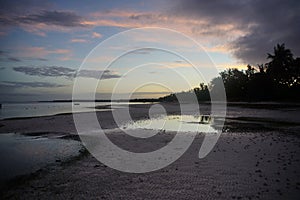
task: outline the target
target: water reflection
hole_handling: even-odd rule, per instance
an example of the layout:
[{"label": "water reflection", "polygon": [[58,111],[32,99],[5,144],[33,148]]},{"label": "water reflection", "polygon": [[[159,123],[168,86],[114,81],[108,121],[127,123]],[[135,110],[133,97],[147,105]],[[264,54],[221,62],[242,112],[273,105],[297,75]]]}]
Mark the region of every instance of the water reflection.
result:
[{"label": "water reflection", "polygon": [[[127,132],[137,130],[141,131],[142,130],[158,130],[162,131],[195,132],[208,132],[213,133],[218,131],[218,120],[209,115],[202,115],[198,116],[190,115],[169,115],[167,116],[161,116],[149,119],[141,120],[126,124],[120,128]],[[133,135],[137,136],[138,132]]]},{"label": "water reflection", "polygon": [[8,134],[0,134],[0,157],[1,161],[0,170],[0,182],[2,182],[12,178],[18,175],[22,175],[30,173],[35,171],[49,164],[57,162],[72,156],[80,155],[79,154],[82,147],[80,142],[72,140],[68,140],[56,138],[49,138],[37,136],[25,136],[17,134],[10,133]]},{"label": "water reflection", "polygon": [[207,115],[202,115],[199,123],[202,124],[210,124],[212,119],[211,116]]}]

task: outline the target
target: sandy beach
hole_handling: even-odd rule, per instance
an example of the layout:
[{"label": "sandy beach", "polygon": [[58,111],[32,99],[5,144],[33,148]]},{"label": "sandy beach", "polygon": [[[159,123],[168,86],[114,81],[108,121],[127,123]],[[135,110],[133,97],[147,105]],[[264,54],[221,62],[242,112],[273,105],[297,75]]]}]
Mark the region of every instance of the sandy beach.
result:
[{"label": "sandy beach", "polygon": [[[236,106],[229,106],[224,131],[213,150],[209,155],[202,159],[198,158],[199,149],[204,137],[204,133],[199,133],[190,147],[181,158],[165,168],[157,171],[141,174],[124,173],[107,167],[98,161],[86,151],[82,151],[81,154],[68,159],[43,168],[34,173],[18,177],[7,182],[1,189],[1,199],[120,199],[298,199],[300,194],[300,139],[299,134],[300,128],[299,107],[289,107],[255,108]],[[27,135],[61,135],[64,139],[78,139],[71,113],[51,116],[32,118],[0,120],[0,133],[15,133]],[[109,130],[109,138],[117,144],[121,144],[129,148],[138,150],[140,146],[126,138],[113,121],[112,111],[98,111],[97,115],[103,128]],[[150,140],[143,148],[152,149],[166,145],[176,133],[171,131],[167,131]],[[148,110],[151,104],[131,105],[131,115],[134,120],[144,119],[148,117]],[[169,114],[179,114],[178,106],[174,104],[163,104]],[[201,107],[201,113],[209,113],[209,108],[206,104]]]},{"label": "sandy beach", "polygon": [[13,199],[65,200],[69,199],[154,200],[158,199],[177,200],[242,200],[300,200],[300,25],[300,0],[274,1],[231,1],[171,0],[147,1],[142,0],[88,1],[27,0],[23,1],[7,1],[3,0],[0,9],[0,200]]}]

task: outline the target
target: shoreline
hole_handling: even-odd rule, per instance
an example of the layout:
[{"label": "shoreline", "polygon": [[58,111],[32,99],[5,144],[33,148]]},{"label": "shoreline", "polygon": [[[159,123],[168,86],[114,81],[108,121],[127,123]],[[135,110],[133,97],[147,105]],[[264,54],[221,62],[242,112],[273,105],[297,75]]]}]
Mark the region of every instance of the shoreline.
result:
[{"label": "shoreline", "polygon": [[[60,114],[26,117],[17,117],[2,119],[0,121],[0,133],[17,132],[17,133],[44,132],[65,132],[71,134],[76,134],[76,130],[73,119],[73,113],[58,113]],[[230,123],[243,123],[268,124],[290,126],[300,126],[300,117],[299,119],[300,109],[296,106],[294,106],[293,115],[289,113],[291,107],[282,107],[282,104],[279,109],[267,108],[261,109],[261,107],[249,107],[245,106],[243,107],[231,105],[227,107],[227,112],[225,124]],[[105,107],[101,107],[95,111],[99,121],[105,121],[101,125],[105,129],[109,129],[118,127],[111,121],[114,121],[111,114],[113,110],[108,110],[106,106]],[[132,118],[134,120],[144,119],[148,114],[148,109],[154,104],[134,104],[129,107],[134,110]],[[177,103],[160,103],[167,108],[168,115],[177,115],[181,113]],[[200,103],[200,108],[201,114],[209,115],[210,111],[210,107]],[[236,110],[244,110],[244,114],[235,115]],[[92,113],[92,110],[87,112],[79,112],[74,114],[80,114],[82,115]],[[251,112],[255,110],[254,114],[247,114]],[[267,112],[272,112],[275,114],[270,114]],[[119,110],[123,108],[115,108]],[[42,123],[38,126],[37,126],[38,123]],[[286,118],[287,115],[290,118]]]},{"label": "shoreline", "polygon": [[[122,173],[105,166],[88,153],[82,154],[77,158],[71,159],[71,162],[63,163],[53,168],[47,168],[30,175],[22,177],[11,182],[11,185],[6,188],[7,192],[3,194],[4,198],[13,199],[21,196],[25,198],[45,197],[62,198],[80,198],[82,194],[89,198],[120,198],[124,195],[129,198],[170,198],[179,199],[187,195],[192,199],[212,197],[216,199],[238,199],[243,198],[250,199],[270,199],[274,198],[297,199],[300,191],[299,182],[299,148],[295,148],[300,144],[293,136],[277,135],[271,132],[260,134],[246,133],[242,135],[235,133],[230,133],[226,135],[222,135],[213,151],[206,158],[199,160],[196,156],[203,138],[201,135],[197,137],[191,147],[179,160],[167,167],[158,171],[141,174]],[[158,194],[162,189],[166,191],[162,194]],[[174,189],[182,192],[174,194]]]},{"label": "shoreline", "polygon": [[[286,102],[225,102],[227,103],[227,107],[239,107],[243,108],[264,109],[282,109],[295,108],[299,109],[300,107],[300,103]],[[6,120],[18,120],[36,118],[44,117],[48,117],[60,115],[69,115],[73,114],[72,111],[70,112],[64,112],[53,114],[39,115],[35,116],[13,117],[9,117],[0,119],[0,122]],[[144,105],[148,104],[153,105],[153,104],[172,105],[178,105],[178,103],[176,102],[132,102],[133,104],[131,105]],[[111,105],[98,105],[94,107],[96,108],[92,108],[90,109],[95,109],[96,112],[110,111],[112,109]],[[72,102],[49,101],[51,102],[44,101],[46,102],[25,102],[29,104],[33,103],[70,103],[72,106]],[[199,102],[199,106],[207,106],[212,104],[209,102]],[[77,113],[94,112],[92,111],[81,111]],[[22,104],[24,103],[6,103],[9,104]],[[224,104],[220,102],[221,103],[216,102],[216,105],[220,104]],[[120,103],[125,103],[123,102],[117,102]],[[87,102],[82,102],[85,103]],[[106,102],[109,103],[111,102]]]},{"label": "shoreline", "polygon": [[[0,187],[3,191],[11,189],[17,187],[15,186],[20,186],[28,184],[31,181],[40,176],[43,176],[49,173],[54,170],[56,170],[61,167],[66,167],[71,165],[77,161],[82,159],[85,157],[90,155],[88,151],[87,151],[83,145],[81,149],[80,149],[80,150],[78,155],[73,155],[57,162],[54,162],[46,165],[30,173],[22,174],[23,175],[18,175],[10,179],[6,180],[3,182],[1,182]],[[81,140],[80,139],[75,137],[75,138],[62,137],[59,139],[65,139],[69,140],[69,139],[77,141]],[[2,192],[0,192],[0,197],[6,195]]]},{"label": "shoreline", "polygon": [[[1,134],[1,158],[3,163],[1,166],[1,173],[0,182],[0,189],[6,184],[10,182],[28,177],[35,174],[40,171],[46,171],[79,156],[86,151],[85,147],[82,144],[78,135],[70,135],[69,133],[55,132],[37,132],[33,133],[5,133]],[[4,152],[10,155],[3,154]],[[11,156],[15,159],[10,159]]]},{"label": "shoreline", "polygon": [[[300,123],[298,119],[299,111],[273,110],[267,110],[273,121],[268,122],[265,110],[243,108],[230,106],[228,110],[228,118],[223,133],[211,153],[203,159],[197,158],[204,134],[198,134],[192,145],[182,157],[167,167],[157,171],[143,174],[133,174],[120,172],[105,166],[86,151],[82,153],[67,164],[60,163],[56,166],[43,169],[36,173],[13,180],[10,184],[5,187],[6,192],[1,194],[1,197],[10,199],[19,198],[76,198],[128,198],[145,199],[169,198],[178,199],[188,196],[192,199],[206,198],[221,199],[238,199],[242,198],[251,199],[267,199],[282,198],[297,199],[300,193],[300,139],[299,135]],[[30,135],[51,134],[63,133],[65,138],[74,139],[78,138],[73,122],[73,117],[69,114],[51,116],[0,121],[4,126],[0,127],[0,133],[10,130],[12,132]],[[118,130],[113,122],[112,111],[101,111],[96,113],[104,129],[112,130],[109,134],[110,139],[118,144],[127,145],[128,149],[139,150],[141,146],[125,138],[123,133]],[[172,136],[172,131],[167,134],[160,134],[149,143],[145,143],[144,149],[152,149],[166,145]],[[132,105],[133,120],[137,120],[147,118],[149,105]],[[170,114],[179,114],[177,105],[164,104]],[[278,123],[283,119],[287,120],[282,124]],[[287,119],[285,115],[290,116],[292,121]],[[208,108],[204,106],[204,111],[208,112]]]}]

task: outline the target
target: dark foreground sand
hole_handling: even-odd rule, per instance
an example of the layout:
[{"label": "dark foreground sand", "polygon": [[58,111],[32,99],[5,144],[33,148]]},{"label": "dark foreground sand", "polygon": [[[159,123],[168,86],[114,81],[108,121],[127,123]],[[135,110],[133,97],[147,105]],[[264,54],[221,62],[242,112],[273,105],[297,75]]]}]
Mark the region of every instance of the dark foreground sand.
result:
[{"label": "dark foreground sand", "polygon": [[[184,155],[174,163],[163,169],[143,174],[133,174],[120,172],[103,165],[86,152],[80,156],[53,166],[41,170],[31,175],[22,177],[12,181],[1,190],[1,199],[299,199],[300,193],[300,127],[295,116],[299,116],[299,109],[280,110],[276,109],[259,111],[243,108],[229,108],[228,117],[225,128],[226,132],[222,134],[217,144],[209,155],[203,159],[198,158],[199,147],[203,139],[203,134],[199,134],[192,145]],[[37,133],[51,133],[76,134],[71,115],[60,115],[56,116],[38,118],[1,121],[0,132]],[[116,128],[109,112],[103,112],[99,117],[106,129]],[[144,118],[147,112],[148,106],[144,105],[134,107],[132,112],[135,119]],[[109,135],[116,143],[131,144],[133,143],[124,139],[124,135],[116,129]],[[162,134],[154,140],[153,145],[161,146],[167,143],[174,133]],[[176,108],[169,106],[170,113],[176,113]],[[289,120],[287,116],[293,116]]]}]

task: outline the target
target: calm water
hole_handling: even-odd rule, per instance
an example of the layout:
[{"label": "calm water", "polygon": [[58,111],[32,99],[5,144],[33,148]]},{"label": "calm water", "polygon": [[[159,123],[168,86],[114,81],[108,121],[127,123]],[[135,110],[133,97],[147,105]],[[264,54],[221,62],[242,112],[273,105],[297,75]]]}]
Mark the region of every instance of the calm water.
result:
[{"label": "calm water", "polygon": [[9,133],[7,134],[0,134],[0,158],[1,162],[0,169],[0,182],[10,179],[18,175],[22,175],[34,172],[39,169],[46,166],[59,160],[63,160],[71,156],[79,155],[80,151],[82,147],[80,142],[72,140],[68,140],[56,138],[34,137],[30,136],[25,136],[18,134]]},{"label": "calm water", "polygon": [[[63,113],[71,113],[72,111],[72,103],[55,103],[57,102],[45,103],[42,102],[38,103],[16,103],[2,104],[2,109],[0,109],[0,119],[4,119],[18,117],[33,117],[40,116],[53,115]],[[88,102],[83,102],[85,103],[79,103],[79,105],[73,105],[77,107],[76,108],[77,112],[89,112],[94,111],[93,104]],[[112,103],[112,109],[128,105],[128,103],[124,102],[120,102],[120,103],[116,102]],[[110,103],[106,102],[98,102],[94,104],[97,106],[110,105]],[[138,104],[133,102],[132,102],[130,104]],[[99,109],[96,111],[100,111]],[[102,109],[100,110],[104,110],[106,109]]]},{"label": "calm water", "polygon": [[169,115],[167,116],[161,116],[149,119],[144,120],[140,120],[126,124],[120,128],[128,134],[135,137],[146,138],[154,136],[158,131],[163,131],[186,132],[200,132],[204,133],[206,132],[213,133],[217,132],[219,123],[216,119],[208,115],[192,116],[194,115]]}]

